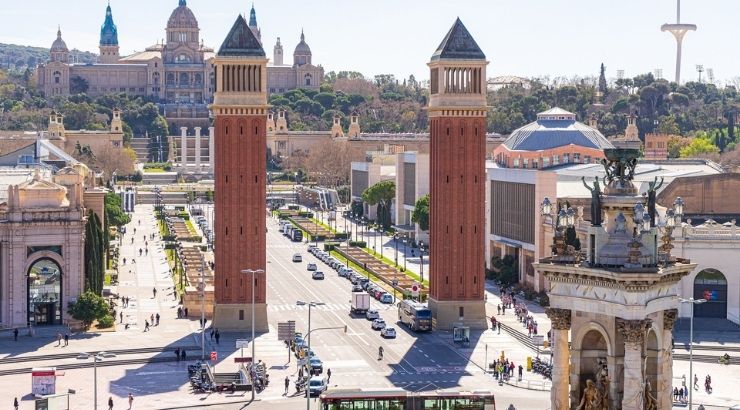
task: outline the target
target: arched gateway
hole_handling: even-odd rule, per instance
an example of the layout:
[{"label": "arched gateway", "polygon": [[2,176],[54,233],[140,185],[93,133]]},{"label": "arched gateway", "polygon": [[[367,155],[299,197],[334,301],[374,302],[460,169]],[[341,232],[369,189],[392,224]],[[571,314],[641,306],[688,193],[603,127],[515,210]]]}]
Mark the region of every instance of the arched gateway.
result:
[{"label": "arched gateway", "polygon": [[61,268],[55,261],[49,258],[39,258],[30,267],[27,274],[28,282],[27,294],[28,304],[28,320],[29,324],[37,326],[46,325],[56,325],[62,323],[62,283],[63,277]]},{"label": "arched gateway", "polygon": [[694,299],[706,299],[707,302],[695,306],[694,317],[719,318],[727,319],[728,283],[723,273],[718,270],[709,268],[701,271],[696,277],[694,281]]}]

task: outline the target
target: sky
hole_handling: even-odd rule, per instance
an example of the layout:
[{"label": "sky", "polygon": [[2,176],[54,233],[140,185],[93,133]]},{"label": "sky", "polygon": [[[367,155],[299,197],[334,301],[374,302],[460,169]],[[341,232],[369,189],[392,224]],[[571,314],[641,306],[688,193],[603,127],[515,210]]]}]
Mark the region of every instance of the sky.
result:
[{"label": "sky", "polygon": [[[281,38],[287,62],[291,61],[302,28],[312,52],[314,64],[321,64],[326,71],[353,70],[368,76],[390,73],[405,79],[412,73],[417,79],[429,79],[427,62],[456,18],[460,17],[489,60],[488,76],[513,75],[526,77],[597,76],[600,64],[605,63],[608,78],[615,78],[619,69],[628,77],[662,68],[663,77],[674,80],[676,44],[671,34],[660,31],[661,24],[676,22],[676,0],[271,0],[254,0],[266,54],[271,59],[276,38]],[[49,47],[55,38],[58,24],[69,48],[97,52],[100,26],[103,22],[107,0],[0,0],[0,42]],[[740,76],[740,59],[736,53],[740,34],[737,28],[740,5],[739,0],[682,0],[680,22],[697,24],[699,30],[687,34],[683,44],[682,81],[695,80],[698,76],[696,65],[712,68],[716,81],[720,84]],[[122,55],[139,51],[165,37],[166,21],[179,0],[111,0]],[[186,0],[199,22],[202,38],[208,46],[218,48],[239,13],[248,14],[252,1],[236,0]]]}]

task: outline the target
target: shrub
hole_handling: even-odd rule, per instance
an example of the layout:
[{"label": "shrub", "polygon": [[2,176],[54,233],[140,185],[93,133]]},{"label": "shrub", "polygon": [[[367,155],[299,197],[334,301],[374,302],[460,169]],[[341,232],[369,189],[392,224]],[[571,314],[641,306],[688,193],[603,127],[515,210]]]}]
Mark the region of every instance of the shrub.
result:
[{"label": "shrub", "polygon": [[300,208],[300,206],[298,205],[289,205],[288,208],[288,210],[299,210]]},{"label": "shrub", "polygon": [[82,321],[86,329],[87,329],[94,320],[99,320],[104,317],[109,315],[109,309],[108,304],[102,296],[90,291],[87,291],[81,295],[76,302],[69,304],[69,311],[74,319]]},{"label": "shrub", "polygon": [[537,297],[537,301],[539,305],[544,307],[549,306],[549,297],[545,291],[540,291],[542,292],[539,292]]},{"label": "shrub", "polygon": [[349,246],[364,248],[368,246],[367,245],[365,241],[350,241],[349,244]]},{"label": "shrub", "polygon": [[333,242],[328,242],[324,243],[324,251],[329,252],[329,251],[333,251],[338,244]]},{"label": "shrub", "polygon": [[113,326],[114,324],[114,319],[110,314],[98,319],[98,327],[101,328],[108,328]]}]

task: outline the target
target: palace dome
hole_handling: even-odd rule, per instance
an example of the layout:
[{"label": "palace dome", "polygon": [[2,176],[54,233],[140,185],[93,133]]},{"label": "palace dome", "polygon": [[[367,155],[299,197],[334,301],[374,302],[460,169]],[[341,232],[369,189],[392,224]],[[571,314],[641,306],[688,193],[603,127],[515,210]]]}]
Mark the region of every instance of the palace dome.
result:
[{"label": "palace dome", "polygon": [[556,107],[537,114],[537,120],[518,129],[513,131],[503,144],[508,149],[512,151],[538,151],[551,149],[563,146],[573,145],[600,150],[607,148],[613,148],[612,144],[596,129],[575,120],[575,114]]},{"label": "palace dome", "polygon": [[308,45],[305,41],[305,36],[303,32],[301,34],[301,40],[296,47],[294,53],[294,55],[311,55],[311,51],[309,46]]},{"label": "palace dome", "polygon": [[53,43],[51,47],[51,51],[54,52],[67,52],[68,50],[66,43],[64,41],[61,36],[61,31],[62,30],[58,29],[57,36],[56,40]]},{"label": "palace dome", "polygon": [[198,28],[198,23],[192,11],[187,7],[186,0],[180,0],[179,5],[172,13],[168,21],[167,25],[167,29]]}]

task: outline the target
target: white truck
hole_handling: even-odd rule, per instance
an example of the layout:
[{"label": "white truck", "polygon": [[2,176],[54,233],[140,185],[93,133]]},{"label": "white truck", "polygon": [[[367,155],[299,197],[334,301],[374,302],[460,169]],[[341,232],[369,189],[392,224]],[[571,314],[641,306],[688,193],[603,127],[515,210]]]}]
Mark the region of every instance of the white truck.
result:
[{"label": "white truck", "polygon": [[351,295],[351,301],[350,299],[351,307],[350,312],[354,314],[365,314],[370,307],[370,295],[366,292],[353,292]]}]

